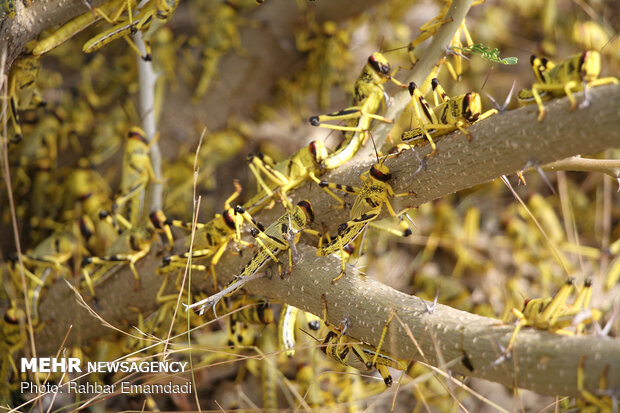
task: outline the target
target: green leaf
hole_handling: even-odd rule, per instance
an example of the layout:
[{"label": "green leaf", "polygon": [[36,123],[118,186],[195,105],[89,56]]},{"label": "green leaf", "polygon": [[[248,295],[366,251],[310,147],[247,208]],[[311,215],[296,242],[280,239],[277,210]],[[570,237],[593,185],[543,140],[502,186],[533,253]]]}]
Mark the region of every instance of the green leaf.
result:
[{"label": "green leaf", "polygon": [[513,65],[518,62],[518,58],[514,57],[500,58],[500,52],[498,48],[491,49],[481,43],[477,43],[471,46],[463,47],[453,47],[453,49],[460,49],[463,53],[467,53],[478,54],[485,59],[495,62],[507,65]]},{"label": "green leaf", "polygon": [[508,65],[512,65],[517,64],[518,60],[518,58],[516,57],[508,57],[503,59],[502,58],[502,63]]}]

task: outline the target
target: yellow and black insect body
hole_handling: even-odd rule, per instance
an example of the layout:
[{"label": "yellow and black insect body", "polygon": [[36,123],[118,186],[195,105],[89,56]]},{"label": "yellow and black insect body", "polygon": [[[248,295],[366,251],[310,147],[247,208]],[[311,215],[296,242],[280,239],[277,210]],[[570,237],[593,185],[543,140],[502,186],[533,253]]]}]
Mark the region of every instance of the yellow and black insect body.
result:
[{"label": "yellow and black insect body", "polygon": [[[381,212],[382,205],[385,204],[391,216],[396,217],[403,213],[397,214],[393,209],[389,200],[391,197],[416,195],[410,192],[406,193],[395,194],[389,182],[392,176],[390,170],[384,163],[380,162],[372,166],[369,171],[362,173],[360,177],[364,184],[361,188],[344,185],[329,183],[324,181],[319,185],[357,195],[350,212],[350,220],[340,225],[337,232],[337,237],[333,238],[326,244],[317,249],[317,256],[325,256],[340,251],[342,267],[340,274],[332,281],[336,281],[345,275],[347,255],[345,247],[361,233],[369,223],[375,220]],[[412,232],[408,231],[402,235],[407,236]]]},{"label": "yellow and black insect body", "polygon": [[[240,228],[243,224],[244,220],[244,216],[238,213],[231,207],[230,203],[240,195],[241,187],[236,183],[236,191],[225,201],[224,210],[221,214],[215,214],[214,218],[205,224],[196,224],[196,233],[194,237],[194,244],[191,253],[185,253],[163,257],[163,266],[158,270],[161,272],[167,272],[176,268],[184,268],[187,264],[188,258],[199,259],[211,257],[210,269],[213,277],[214,286],[217,290],[217,276],[215,270],[215,266],[219,261],[230,241],[234,240],[237,243],[243,246],[249,246],[252,245],[240,239]],[[165,224],[185,229],[191,231],[193,226],[192,223],[186,223],[176,220],[167,220]],[[191,268],[202,271],[206,271],[207,267],[203,265],[191,263]]]},{"label": "yellow and black insect body", "polygon": [[25,46],[25,55],[21,56],[14,61],[8,76],[8,83],[9,115],[13,128],[14,136],[11,142],[18,142],[22,140],[23,136],[18,112],[35,107],[44,103],[43,99],[36,87],[36,82],[41,66],[40,59],[31,53],[32,47],[32,42]]},{"label": "yellow and black insect body", "polygon": [[479,93],[471,92],[451,98],[446,94],[435,77],[431,83],[435,93],[440,96],[442,103],[437,105],[431,110],[430,106],[419,91],[415,83],[411,82],[409,86],[409,90],[412,97],[412,103],[414,110],[410,112],[412,116],[409,120],[412,126],[402,134],[401,138],[403,142],[414,146],[419,139],[427,139],[433,150],[428,156],[434,155],[437,149],[433,138],[458,130],[462,131],[471,142],[471,135],[465,128],[477,122],[487,118],[498,112],[495,108],[482,113],[481,99]]},{"label": "yellow and black insect body", "polygon": [[465,128],[476,122],[487,118],[498,112],[494,108],[483,113],[480,96],[478,93],[470,92],[450,98],[443,89],[435,77],[431,82],[434,93],[440,96],[442,103],[436,106],[434,111],[439,121],[445,127],[435,126],[436,131],[434,136],[438,136],[449,133],[457,129],[464,133],[471,142],[471,136]]},{"label": "yellow and black insect body", "polygon": [[547,59],[532,55],[530,60],[537,82],[532,85],[531,89],[522,89],[518,95],[519,102],[523,104],[529,104],[534,102],[538,105],[539,111],[538,121],[542,121],[546,113],[543,101],[556,97],[567,96],[571,104],[571,109],[575,108],[577,104],[572,92],[586,90],[586,99],[581,105],[588,105],[587,94],[587,89],[601,85],[618,83],[618,79],[614,77],[599,78],[601,69],[600,54],[592,49],[579,54],[575,55],[559,63],[555,64]]},{"label": "yellow and black insect body", "polygon": [[[127,229],[112,243],[107,252],[107,255],[102,257],[86,257],[82,263],[86,284],[92,294],[94,295],[94,287],[98,280],[109,267],[111,265],[123,263],[127,263],[135,279],[135,289],[140,289],[140,277],[134,265],[149,253],[151,245],[154,241],[153,236],[153,231],[145,228],[138,228],[136,229]],[[92,277],[87,274],[85,267],[90,264],[105,265],[95,273]]]},{"label": "yellow and black insect body", "polygon": [[582,334],[585,326],[598,320],[602,315],[600,311],[595,309],[588,309],[591,300],[592,292],[591,280],[586,280],[583,287],[572,304],[567,304],[567,301],[575,289],[572,279],[568,279],[553,298],[539,298],[526,300],[522,311],[513,308],[512,312],[518,320],[517,324],[506,350],[507,355],[514,345],[515,340],[520,329],[527,326],[560,334]]},{"label": "yellow and black insect body", "polygon": [[245,347],[253,345],[256,337],[256,332],[250,327],[255,326],[264,326],[274,322],[274,317],[273,310],[270,303],[261,298],[250,298],[244,297],[235,301],[232,307],[233,311],[229,320],[229,345],[235,347]]},{"label": "yellow and black insect body", "polygon": [[[547,82],[548,76],[548,72],[556,65],[551,61],[544,57],[539,57],[533,54],[530,58],[530,64],[538,83],[543,84]],[[533,89],[521,89],[518,94],[517,98],[520,104],[526,105],[536,103],[536,99],[532,90]],[[544,90],[542,91],[538,91],[538,96],[541,101],[545,101],[552,98],[551,94]]]},{"label": "yellow and black insect body", "polygon": [[1,17],[5,15],[10,18],[12,19],[14,18],[16,14],[15,5],[16,0],[3,0],[1,1],[0,2],[0,9],[2,12],[0,16]]},{"label": "yellow and black insect body", "polygon": [[296,340],[295,335],[297,316],[301,310],[304,315],[308,328],[311,330],[318,331],[321,326],[321,318],[311,313],[299,309],[291,305],[283,304],[278,324],[278,330],[279,346],[281,350],[283,350],[287,357],[293,357],[295,354],[295,350]]},{"label": "yellow and black insect body", "polygon": [[112,202],[110,198],[111,192],[109,187],[104,179],[97,171],[92,163],[87,158],[80,158],[74,168],[70,171],[65,180],[63,202],[61,208],[61,220],[64,221],[69,219],[76,218],[76,212],[78,211],[94,220],[98,218],[100,212],[103,208],[110,207]]},{"label": "yellow and black insect body", "polygon": [[343,332],[333,326],[328,324],[329,331],[327,335],[323,340],[321,350],[327,355],[344,365],[363,371],[369,371],[373,368],[377,369],[381,375],[386,386],[391,386],[393,381],[387,367],[391,367],[401,370],[408,368],[406,362],[381,352],[381,345],[387,332],[387,324],[384,329],[380,340],[380,344],[378,348],[365,344],[356,343],[354,340],[344,335]]},{"label": "yellow and black insect body", "polygon": [[[174,12],[178,5],[178,0],[152,0],[141,9],[138,15],[124,22],[119,23],[88,41],[83,47],[84,53],[91,53],[113,41],[121,37],[125,38],[133,49],[145,60],[150,61],[152,57],[149,41],[157,30],[164,25]],[[127,36],[138,31],[142,31],[146,52],[143,56],[140,51]]]},{"label": "yellow and black insect body", "polygon": [[[85,247],[93,234],[93,227],[87,223],[82,221],[75,221],[77,222],[66,225],[54,232],[42,241],[33,249],[25,254],[21,254],[21,260],[27,268],[24,268],[24,273],[33,283],[33,285],[41,286],[45,283],[42,280],[42,274],[46,269],[50,269],[54,271],[54,275],[66,276],[72,272],[71,268],[67,265],[72,258],[80,257],[88,255],[88,251]],[[13,253],[9,258],[13,265],[17,265],[19,257]],[[13,277],[16,277],[15,270],[12,270]]]},{"label": "yellow and black insect body", "polygon": [[[121,263],[127,263],[135,279],[135,289],[140,289],[140,277],[135,265],[138,261],[146,256],[150,251],[153,244],[156,240],[157,232],[162,230],[164,217],[160,210],[150,215],[148,222],[135,227],[128,223],[129,227],[120,233],[118,237],[114,240],[106,251],[106,255],[101,257],[93,256],[84,258],[82,262],[82,273],[84,277],[86,286],[94,297],[94,287],[103,274],[112,266]],[[88,268],[93,264],[102,266],[91,276]]]},{"label": "yellow and black insect body", "polygon": [[[250,276],[258,271],[271,259],[278,264],[279,273],[283,276],[282,265],[276,255],[283,251],[288,251],[288,275],[292,271],[293,261],[293,252],[292,247],[298,240],[300,233],[304,229],[306,225],[314,220],[314,214],[311,206],[309,202],[304,200],[299,202],[292,211],[286,213],[273,223],[266,228],[254,221],[253,225],[252,234],[260,247],[254,256],[246,265],[239,274],[234,277],[227,287],[232,286],[242,278]],[[236,211],[241,214],[245,212],[242,207],[238,206]],[[230,296],[236,289],[228,293]]]},{"label": "yellow and black insect body", "polygon": [[[253,213],[272,199],[275,193],[279,193],[289,209],[293,208],[286,194],[309,179],[319,183],[318,177],[323,173],[322,163],[328,156],[328,152],[324,144],[320,141],[312,141],[307,146],[302,148],[286,160],[274,164],[269,158],[261,154],[248,156],[249,167],[258,182],[257,194],[244,204],[244,208]],[[342,204],[342,200],[326,188],[327,193]]]},{"label": "yellow and black insect body", "polygon": [[[391,71],[388,60],[380,53],[376,52],[368,58],[367,63],[355,84],[354,91],[354,106],[329,114],[310,117],[310,123],[314,126],[319,126],[345,132],[345,138],[338,148],[323,161],[322,166],[326,169],[334,169],[340,166],[352,158],[369,137],[369,130],[373,119],[391,123],[391,121],[377,114],[387,97],[383,84],[390,80],[399,86],[406,87],[391,77]],[[329,124],[323,122],[343,120],[348,121],[346,126]]]},{"label": "yellow and black insect body", "polygon": [[120,215],[124,215],[126,219],[132,226],[136,226],[141,219],[144,201],[144,193],[148,182],[155,179],[149,153],[151,141],[149,142],[144,131],[138,127],[132,127],[128,133],[124,152],[120,186],[119,193],[114,200],[112,206],[112,210],[117,220]]},{"label": "yellow and black insect body", "polygon": [[86,28],[114,12],[116,16],[109,19],[112,21],[117,21],[129,0],[112,0],[106,2],[99,7],[93,9],[76,17],[62,26],[57,30],[47,37],[37,42],[33,50],[33,56],[40,56],[56,48]]}]

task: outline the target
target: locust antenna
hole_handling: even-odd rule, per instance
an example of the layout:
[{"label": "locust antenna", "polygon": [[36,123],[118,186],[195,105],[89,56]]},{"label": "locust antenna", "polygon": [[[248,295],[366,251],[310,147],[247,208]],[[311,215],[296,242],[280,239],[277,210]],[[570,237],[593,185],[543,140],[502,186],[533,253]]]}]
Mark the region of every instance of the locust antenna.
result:
[{"label": "locust antenna", "polygon": [[373,136],[371,132],[370,131],[368,132],[372,142],[376,157],[377,161],[377,163],[381,163],[378,153],[377,146],[376,148],[376,143]]},{"label": "locust antenna", "polygon": [[321,341],[322,340],[318,339],[311,334],[311,333],[307,331],[302,328],[298,329],[310,337],[314,340],[320,343]]}]

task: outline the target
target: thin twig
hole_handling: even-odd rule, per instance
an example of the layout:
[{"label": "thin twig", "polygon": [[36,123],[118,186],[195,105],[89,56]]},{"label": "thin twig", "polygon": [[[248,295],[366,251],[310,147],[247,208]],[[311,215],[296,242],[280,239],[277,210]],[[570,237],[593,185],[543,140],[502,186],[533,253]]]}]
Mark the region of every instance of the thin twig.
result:
[{"label": "thin twig", "polygon": [[186,311],[197,308],[200,315],[203,315],[206,309],[210,307],[213,308],[214,315],[216,318],[215,307],[219,301],[227,295],[239,289],[244,285],[251,281],[264,277],[264,272],[257,272],[249,276],[243,277],[238,280],[217,293],[190,305],[184,304]]},{"label": "thin twig", "polygon": [[596,172],[607,174],[618,181],[618,191],[620,191],[620,160],[612,159],[599,159],[583,158],[579,156],[575,156],[547,164],[542,167],[543,170],[556,171],[560,170],[565,171],[573,171]]},{"label": "thin twig", "polygon": [[[157,130],[155,108],[155,91],[157,76],[154,72],[152,62],[144,60],[140,55],[137,59],[139,86],[140,115],[142,122],[142,127],[146,134],[150,143],[150,159],[153,170],[155,181],[150,184],[150,193],[149,212],[159,210],[163,210],[163,185],[162,181],[163,177],[161,169],[162,157],[157,138]],[[133,35],[133,41],[140,50],[142,57],[146,55],[144,43],[141,30]]]}]

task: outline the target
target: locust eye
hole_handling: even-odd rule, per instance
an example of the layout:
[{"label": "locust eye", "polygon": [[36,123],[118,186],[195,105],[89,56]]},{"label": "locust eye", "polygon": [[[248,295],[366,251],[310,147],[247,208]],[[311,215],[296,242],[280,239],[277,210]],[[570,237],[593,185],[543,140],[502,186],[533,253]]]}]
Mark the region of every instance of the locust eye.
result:
[{"label": "locust eye", "polygon": [[372,166],[370,170],[370,175],[374,178],[382,182],[386,182],[391,179],[391,173],[388,172],[386,173],[378,169],[374,166]]},{"label": "locust eye", "polygon": [[377,72],[387,76],[388,75],[390,74],[390,67],[378,61],[376,57],[372,55],[368,57],[368,62],[373,69]]},{"label": "locust eye", "polygon": [[16,325],[19,323],[18,316],[17,318],[16,311],[10,309],[5,312],[4,316],[4,320],[7,324]]},{"label": "locust eye", "polygon": [[310,152],[313,156],[313,158],[316,158],[317,150],[316,145],[316,141],[312,141],[308,146],[308,148]]},{"label": "locust eye", "polygon": [[88,240],[94,235],[92,225],[93,224],[89,222],[82,217],[79,221],[79,226],[80,232],[84,238],[84,239]]},{"label": "locust eye", "polygon": [[146,144],[148,144],[149,143],[145,134],[141,129],[137,127],[132,127],[128,133],[128,139],[136,139],[141,141]]},{"label": "locust eye", "polygon": [[468,93],[464,96],[462,106],[462,113],[464,114],[465,118],[469,120],[472,116],[471,107],[472,93]]},{"label": "locust eye", "polygon": [[235,219],[230,209],[223,211],[222,215],[224,219],[225,223],[229,228],[234,229],[236,228],[235,221]]},{"label": "locust eye", "polygon": [[325,152],[325,150],[321,150],[321,146],[320,148],[319,145],[318,141],[313,141],[309,143],[308,148],[309,151],[312,156],[312,158],[317,164],[321,162],[327,155]]},{"label": "locust eye", "polygon": [[467,111],[468,108],[470,104],[471,98],[471,93],[467,93],[464,98],[463,101],[462,111],[464,112]]},{"label": "locust eye", "polygon": [[314,215],[311,204],[307,201],[305,200],[301,200],[297,205],[302,208],[305,212],[310,222],[314,222]]}]

